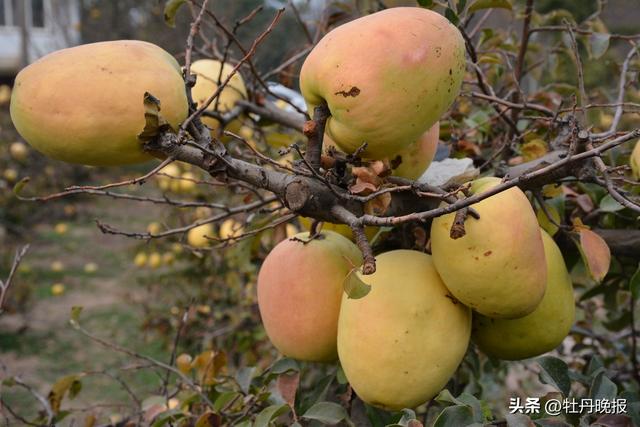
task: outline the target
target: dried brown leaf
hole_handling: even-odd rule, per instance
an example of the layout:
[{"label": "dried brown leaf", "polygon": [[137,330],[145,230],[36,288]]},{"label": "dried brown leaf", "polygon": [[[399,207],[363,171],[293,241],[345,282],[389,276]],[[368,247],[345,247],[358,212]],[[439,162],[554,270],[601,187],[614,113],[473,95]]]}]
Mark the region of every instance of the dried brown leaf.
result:
[{"label": "dried brown leaf", "polygon": [[597,282],[601,282],[604,278],[609,270],[611,259],[611,254],[610,249],[604,239],[593,231],[583,227],[577,227],[576,230],[579,234],[579,248],[584,261],[590,274]]},{"label": "dried brown leaf", "polygon": [[278,376],[277,381],[277,388],[283,398],[288,405],[293,408],[295,404],[295,398],[296,394],[299,384],[300,374],[296,371],[297,372],[285,373]]}]

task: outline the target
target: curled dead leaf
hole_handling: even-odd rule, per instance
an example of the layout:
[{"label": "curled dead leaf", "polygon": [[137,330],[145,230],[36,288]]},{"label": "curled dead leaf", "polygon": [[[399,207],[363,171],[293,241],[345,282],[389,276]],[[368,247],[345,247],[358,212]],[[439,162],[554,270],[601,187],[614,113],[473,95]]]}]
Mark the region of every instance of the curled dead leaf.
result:
[{"label": "curled dead leaf", "polygon": [[579,250],[589,273],[594,280],[601,282],[608,272],[611,260],[611,253],[609,247],[603,238],[596,233],[583,226],[578,226],[574,228],[578,234],[579,238],[577,242]]}]

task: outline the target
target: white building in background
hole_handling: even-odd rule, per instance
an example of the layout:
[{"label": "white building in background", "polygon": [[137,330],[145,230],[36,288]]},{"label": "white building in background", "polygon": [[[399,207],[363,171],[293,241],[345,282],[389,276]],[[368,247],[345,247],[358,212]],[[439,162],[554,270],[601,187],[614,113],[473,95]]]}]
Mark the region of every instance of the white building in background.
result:
[{"label": "white building in background", "polygon": [[80,7],[79,0],[0,0],[0,76],[7,77],[13,76],[24,66],[49,53],[59,49],[79,44],[80,40]]}]

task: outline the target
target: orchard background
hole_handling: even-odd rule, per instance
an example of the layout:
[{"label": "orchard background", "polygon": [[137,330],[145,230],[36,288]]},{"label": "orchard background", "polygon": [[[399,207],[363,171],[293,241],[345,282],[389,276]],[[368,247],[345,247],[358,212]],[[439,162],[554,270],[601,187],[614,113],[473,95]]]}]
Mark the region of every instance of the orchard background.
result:
[{"label": "orchard background", "polygon": [[[304,173],[306,138],[301,131],[305,118],[283,100],[282,86],[297,90],[300,66],[311,48],[331,27],[399,3],[434,8],[462,30],[467,42],[467,68],[461,94],[440,122],[440,141],[436,160],[461,159],[444,171],[456,186],[478,174],[507,176],[528,193],[542,226],[553,234],[571,271],[576,297],[576,322],[562,346],[540,358],[508,363],[487,357],[472,344],[454,377],[438,397],[413,411],[387,412],[365,404],[354,395],[338,365],[303,363],[281,357],[267,339],[256,307],[256,274],[267,253],[293,229],[306,229],[288,200],[271,199],[274,191],[233,175],[223,176],[185,151],[175,155],[184,162],[170,174],[156,171],[159,162],[112,168],[75,166],[49,159],[30,148],[25,155],[10,151],[10,144],[20,140],[9,119],[7,87],[0,91],[0,279],[4,283],[0,305],[0,416],[5,425],[291,425],[474,425],[640,425],[640,373],[637,350],[637,299],[640,294],[639,183],[627,164],[640,129],[640,93],[639,10],[633,1],[488,0],[428,1],[331,1],[223,0],[199,1],[84,0],[80,2],[82,43],[123,39],[148,40],[168,50],[183,65],[187,56],[219,58],[238,66],[250,93],[238,109],[213,115],[228,122],[241,115],[246,130],[225,144],[232,157],[314,180],[320,192],[326,182]],[[516,397],[541,399],[586,398],[625,399],[627,414],[509,414],[509,400]],[[391,221],[359,245],[375,254],[399,247],[428,251],[431,216]],[[376,180],[373,193],[358,193],[384,212],[390,205],[387,196],[406,186],[428,193],[437,189],[398,181]],[[195,248],[186,241],[185,233],[204,219],[214,225],[218,237],[209,248]],[[437,211],[438,204],[414,197],[388,216],[399,218],[408,213]],[[569,150],[580,159],[548,172],[526,173],[528,169],[560,163]],[[186,353],[195,361],[191,370],[182,369],[176,359]],[[583,155],[611,141],[618,141],[596,156]],[[324,220],[326,214],[311,207],[302,214]],[[584,242],[594,233],[602,238],[594,247]],[[353,223],[354,232],[368,223]],[[159,140],[160,150],[172,141]]]}]

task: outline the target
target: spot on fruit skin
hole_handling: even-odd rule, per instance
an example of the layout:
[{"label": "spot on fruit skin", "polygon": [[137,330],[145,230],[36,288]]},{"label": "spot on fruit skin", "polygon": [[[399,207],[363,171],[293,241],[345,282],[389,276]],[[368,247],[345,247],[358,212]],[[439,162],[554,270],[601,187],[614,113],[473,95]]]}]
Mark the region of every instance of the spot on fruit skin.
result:
[{"label": "spot on fruit skin", "polygon": [[334,94],[337,95],[341,95],[346,98],[349,97],[357,97],[360,93],[361,92],[359,88],[355,86],[353,86],[348,92],[346,91],[339,91]]}]

